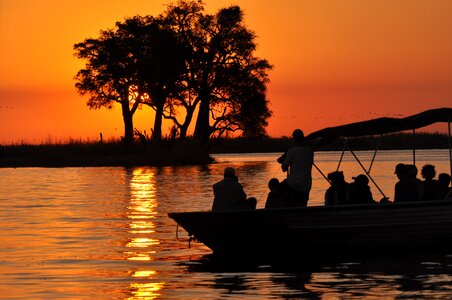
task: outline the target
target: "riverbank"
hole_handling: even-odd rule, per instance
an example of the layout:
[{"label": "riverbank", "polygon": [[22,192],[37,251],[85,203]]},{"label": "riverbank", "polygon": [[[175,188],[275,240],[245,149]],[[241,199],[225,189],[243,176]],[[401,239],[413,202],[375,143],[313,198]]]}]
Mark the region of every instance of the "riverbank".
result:
[{"label": "riverbank", "polygon": [[61,144],[29,145],[14,145],[0,146],[0,167],[89,167],[112,166],[155,166],[178,165],[198,165],[211,163],[213,160],[207,152],[193,143],[176,142],[170,143],[164,142],[157,144],[150,144],[146,145],[138,144],[126,146],[119,142],[98,143],[90,142],[86,143],[76,142]]},{"label": "riverbank", "polygon": [[[185,141],[171,140],[165,140],[159,143],[135,144],[127,147],[119,141],[103,142],[75,142],[35,145],[28,144],[6,145],[0,145],[0,167],[80,167],[103,166],[156,166],[179,165],[200,165],[214,162],[210,154],[229,153],[258,153],[285,152],[292,144],[290,137],[274,138],[267,137],[256,139],[234,138],[214,140],[208,148],[190,139]],[[347,143],[353,150],[374,150],[377,146],[382,150],[393,150],[398,149],[403,150],[415,148],[420,149],[443,149],[448,147],[448,136],[440,133],[419,133],[414,135],[401,133],[380,137],[363,137],[350,139]],[[345,140],[341,139],[333,143],[318,148],[315,143],[309,143],[318,151],[339,151],[343,149]]]}]

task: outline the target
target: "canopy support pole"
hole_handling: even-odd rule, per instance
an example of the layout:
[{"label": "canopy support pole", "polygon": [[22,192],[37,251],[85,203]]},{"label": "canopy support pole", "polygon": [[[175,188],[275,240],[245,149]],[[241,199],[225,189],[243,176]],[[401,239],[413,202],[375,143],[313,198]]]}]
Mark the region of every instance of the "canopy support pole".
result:
[{"label": "canopy support pole", "polygon": [[317,170],[324,178],[327,182],[331,184],[330,180],[327,178],[327,177],[315,163],[313,163],[313,165]]},{"label": "canopy support pole", "polygon": [[381,144],[382,136],[381,134],[380,137],[378,141],[378,143],[373,155],[371,162],[369,166],[369,168],[367,172],[368,173],[370,174],[373,164],[375,160],[375,158]]},{"label": "canopy support pole", "polygon": [[[448,141],[449,153],[450,171],[451,176],[452,176],[452,144],[451,127],[451,121],[449,117],[448,119]],[[451,177],[451,182],[452,182],[452,178]]]},{"label": "canopy support pole", "polygon": [[366,169],[359,159],[353,151],[353,150],[349,148],[350,153],[354,156],[355,159],[358,163],[369,178],[373,183],[375,186],[379,191],[384,198],[387,198],[383,191],[381,189],[374,180],[370,174]]},{"label": "canopy support pole", "polygon": [[413,157],[413,165],[416,166],[416,149],[415,145],[416,147],[415,142],[415,129],[411,130],[413,131],[412,139],[413,151],[412,149]]},{"label": "canopy support pole", "polygon": [[340,159],[338,163],[338,165],[336,171],[339,171],[340,166],[346,150],[348,142],[348,137],[345,141],[342,151]]}]

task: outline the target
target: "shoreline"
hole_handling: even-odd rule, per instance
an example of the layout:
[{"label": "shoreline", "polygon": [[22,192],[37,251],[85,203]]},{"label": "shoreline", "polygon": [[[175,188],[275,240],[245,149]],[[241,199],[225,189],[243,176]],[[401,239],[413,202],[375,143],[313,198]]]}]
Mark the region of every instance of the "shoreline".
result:
[{"label": "shoreline", "polygon": [[[284,153],[292,144],[291,139],[287,137],[279,138],[272,138],[267,137],[258,139],[237,138],[213,140],[209,148],[191,139],[183,140],[164,140],[159,143],[137,144],[126,146],[119,141],[100,143],[102,142],[74,142],[65,144],[19,145],[0,145],[0,168],[39,167],[57,168],[62,167],[97,167],[120,166],[128,167],[145,166],[157,166],[205,165],[216,162],[212,156],[213,154],[243,153]],[[413,150],[413,140],[415,149],[448,149],[448,136],[440,133],[418,133],[414,140],[412,135],[403,133],[384,136],[380,139],[376,137],[366,137],[349,139],[346,144],[355,151],[375,150],[378,144],[378,150]],[[346,140],[342,139],[322,147],[317,148],[313,143],[307,143],[314,147],[316,151],[342,151]]]}]

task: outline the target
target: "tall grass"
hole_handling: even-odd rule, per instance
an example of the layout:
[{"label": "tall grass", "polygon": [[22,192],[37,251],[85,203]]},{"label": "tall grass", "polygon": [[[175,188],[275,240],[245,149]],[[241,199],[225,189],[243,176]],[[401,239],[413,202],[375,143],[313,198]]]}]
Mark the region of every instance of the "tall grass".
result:
[{"label": "tall grass", "polygon": [[73,140],[65,143],[58,143],[34,145],[30,144],[20,144],[0,146],[0,167],[25,167],[29,166],[52,167],[83,166],[140,166],[147,165],[152,166],[171,165],[194,164],[203,164],[212,162],[212,158],[208,154],[206,149],[195,142],[190,140],[184,141],[176,141],[164,140],[159,143],[136,144],[128,146],[124,145],[121,141],[97,142],[84,142],[77,140]]},{"label": "tall grass", "polygon": [[[120,140],[110,140],[106,142],[86,141],[71,139],[64,141],[53,141],[46,144],[35,145],[23,143],[0,146],[0,167],[32,167],[37,166],[46,167],[87,166],[153,166],[174,165],[207,164],[213,161],[209,153],[240,153],[285,152],[292,144],[290,137],[275,138],[266,137],[257,139],[237,138],[230,138],[213,140],[209,148],[193,139],[177,140],[166,138],[158,143],[153,142],[139,143],[126,147]],[[379,143],[379,149],[412,149],[413,145],[417,149],[434,149],[447,148],[449,138],[446,134],[436,133],[418,133],[414,135],[403,133],[382,136],[379,142],[380,136],[370,136],[350,139],[346,142],[353,150],[374,150]],[[309,143],[319,151],[342,150],[346,139],[341,138],[333,143],[316,148],[316,142]]]}]

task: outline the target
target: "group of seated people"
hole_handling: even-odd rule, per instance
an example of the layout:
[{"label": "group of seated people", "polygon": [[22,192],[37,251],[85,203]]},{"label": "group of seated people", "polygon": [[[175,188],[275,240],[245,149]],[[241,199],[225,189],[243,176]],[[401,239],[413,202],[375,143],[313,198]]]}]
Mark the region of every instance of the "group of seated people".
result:
[{"label": "group of seated people", "polygon": [[[403,202],[418,201],[441,200],[452,197],[451,190],[449,186],[451,178],[449,174],[445,173],[439,174],[438,179],[435,179],[436,173],[435,167],[430,164],[425,164],[420,172],[424,180],[417,178],[418,170],[415,165],[405,164],[399,163],[394,170],[399,180],[395,185],[394,198],[394,203]],[[354,182],[350,183],[346,182],[342,171],[336,171],[328,174],[328,179],[332,185],[327,190],[325,194],[325,206],[333,205],[377,203],[373,198],[369,185],[369,180],[367,176],[363,174],[353,177]],[[383,198],[378,202],[385,203],[389,202],[388,198]]]},{"label": "group of seated people", "polygon": [[[394,170],[399,180],[395,185],[394,202],[424,201],[452,199],[452,189],[449,185],[451,181],[451,176],[446,173],[439,174],[438,179],[435,179],[436,173],[435,167],[431,164],[427,164],[422,167],[421,174],[424,180],[417,179],[417,166],[399,163]],[[369,184],[369,179],[366,175],[362,174],[352,178],[354,182],[350,183],[346,182],[342,170],[329,173],[327,177],[330,183],[330,187],[325,191],[325,206],[352,204],[383,203],[389,202],[388,198],[383,198],[379,201],[374,200]],[[242,185],[238,181],[235,171],[231,166],[224,169],[224,179],[214,184],[213,188],[215,197],[212,208],[213,211],[239,210],[256,209],[257,199],[253,197],[247,198]],[[290,190],[285,179],[281,182],[276,178],[271,178],[268,183],[269,191],[265,205],[265,208],[277,208],[290,207],[294,206],[288,192]]]},{"label": "group of seated people", "polygon": [[447,198],[452,197],[449,186],[452,177],[446,173],[439,174],[438,179],[435,179],[436,173],[435,166],[428,164],[424,165],[421,170],[421,175],[424,180],[417,178],[418,170],[415,165],[403,164],[401,163],[396,166],[395,173],[399,180],[395,185],[394,202],[422,201],[437,200],[444,200]]},{"label": "group of seated people", "polygon": [[325,196],[325,205],[328,206],[334,205],[353,204],[360,204],[373,203],[377,202],[373,199],[373,196],[369,186],[369,180],[367,176],[363,174],[351,178],[355,181],[351,183],[346,182],[342,171],[336,171],[328,174],[328,179],[331,185],[326,191]]}]

